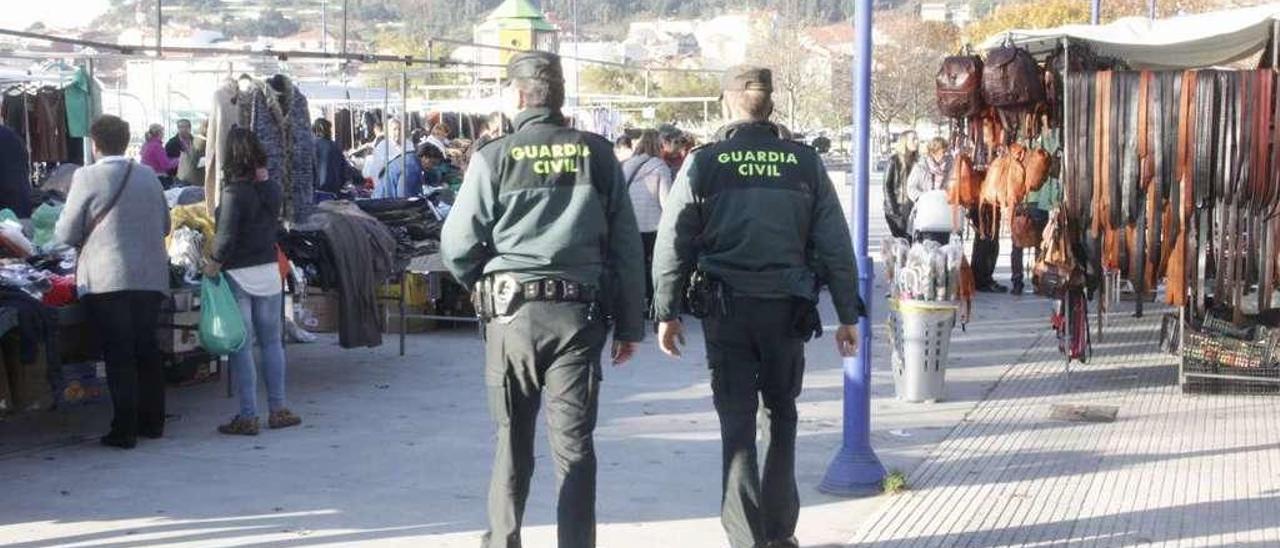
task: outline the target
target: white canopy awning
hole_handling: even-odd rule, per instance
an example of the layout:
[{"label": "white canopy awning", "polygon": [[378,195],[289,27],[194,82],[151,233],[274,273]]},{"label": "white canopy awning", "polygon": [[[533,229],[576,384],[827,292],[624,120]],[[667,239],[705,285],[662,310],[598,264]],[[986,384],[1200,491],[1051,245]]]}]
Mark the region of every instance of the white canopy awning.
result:
[{"label": "white canopy awning", "polygon": [[1137,17],[1123,18],[1105,25],[1072,24],[1050,29],[1026,30],[1012,30],[995,35],[982,44],[983,49],[994,48],[1009,40],[1038,56],[1048,54],[1065,39],[1088,46],[1094,53],[1123,60],[1133,69],[1188,69],[1227,64],[1255,55],[1265,48],[1272,35],[1275,21],[1280,21],[1280,3],[1154,20]]}]

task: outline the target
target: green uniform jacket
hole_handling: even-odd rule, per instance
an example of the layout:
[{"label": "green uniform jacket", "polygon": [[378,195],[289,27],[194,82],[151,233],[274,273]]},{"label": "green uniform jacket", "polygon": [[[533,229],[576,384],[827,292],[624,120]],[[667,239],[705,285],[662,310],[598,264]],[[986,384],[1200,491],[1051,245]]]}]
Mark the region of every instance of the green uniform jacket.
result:
[{"label": "green uniform jacket", "polygon": [[637,342],[644,339],[644,267],[643,248],[625,182],[611,143],[600,136],[567,128],[563,116],[546,109],[528,109],[515,119],[515,133],[483,145],[473,156],[455,202],[442,230],[441,252],[445,265],[464,286],[470,288],[486,274],[509,273],[522,281],[555,278],[604,288],[615,323],[615,340]]},{"label": "green uniform jacket", "polygon": [[721,130],[718,141],[691,152],[668,198],[658,232],[653,270],[655,311],[659,320],[671,320],[682,314],[683,298],[689,275],[695,267],[724,282],[738,295],[768,298],[800,297],[817,301],[815,277],[829,286],[841,324],[854,324],[864,312],[858,292],[858,276],[848,227],[832,183],[817,153],[809,147],[779,138],[777,126],[769,123],[735,123]]}]

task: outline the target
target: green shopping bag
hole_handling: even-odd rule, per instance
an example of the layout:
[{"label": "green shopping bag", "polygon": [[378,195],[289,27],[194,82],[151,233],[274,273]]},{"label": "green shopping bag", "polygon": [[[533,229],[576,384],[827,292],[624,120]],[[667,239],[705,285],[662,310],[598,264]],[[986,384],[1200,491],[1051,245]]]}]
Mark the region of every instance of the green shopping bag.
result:
[{"label": "green shopping bag", "polygon": [[204,277],[201,286],[201,315],[199,327],[199,337],[201,345],[206,351],[216,355],[224,356],[229,355],[239,350],[245,345],[247,338],[246,328],[236,299],[224,276],[220,275],[214,278]]}]

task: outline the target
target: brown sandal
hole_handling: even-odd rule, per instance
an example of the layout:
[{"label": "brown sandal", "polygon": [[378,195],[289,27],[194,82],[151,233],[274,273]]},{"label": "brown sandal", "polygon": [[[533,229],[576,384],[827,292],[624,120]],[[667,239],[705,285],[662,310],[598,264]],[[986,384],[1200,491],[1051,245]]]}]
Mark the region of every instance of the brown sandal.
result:
[{"label": "brown sandal", "polygon": [[260,430],[259,423],[257,418],[248,418],[236,415],[229,423],[218,426],[218,431],[223,434],[232,435],[257,436]]},{"label": "brown sandal", "polygon": [[281,429],[300,425],[302,422],[301,418],[296,415],[288,409],[281,409],[271,413],[268,419],[268,426],[272,429]]}]

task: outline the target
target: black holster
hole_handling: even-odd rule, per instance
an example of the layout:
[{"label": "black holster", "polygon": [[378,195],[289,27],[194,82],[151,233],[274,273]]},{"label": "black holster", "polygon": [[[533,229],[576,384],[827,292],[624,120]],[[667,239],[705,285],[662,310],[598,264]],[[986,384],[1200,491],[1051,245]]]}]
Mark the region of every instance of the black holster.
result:
[{"label": "black holster", "polygon": [[710,317],[728,317],[731,313],[732,296],[730,288],[722,282],[701,271],[696,271],[691,274],[686,287],[686,311],[695,318],[702,319]]},{"label": "black holster", "polygon": [[792,329],[795,336],[807,342],[815,338],[821,338],[823,331],[823,327],[816,301],[802,298],[793,298],[792,317]]}]

